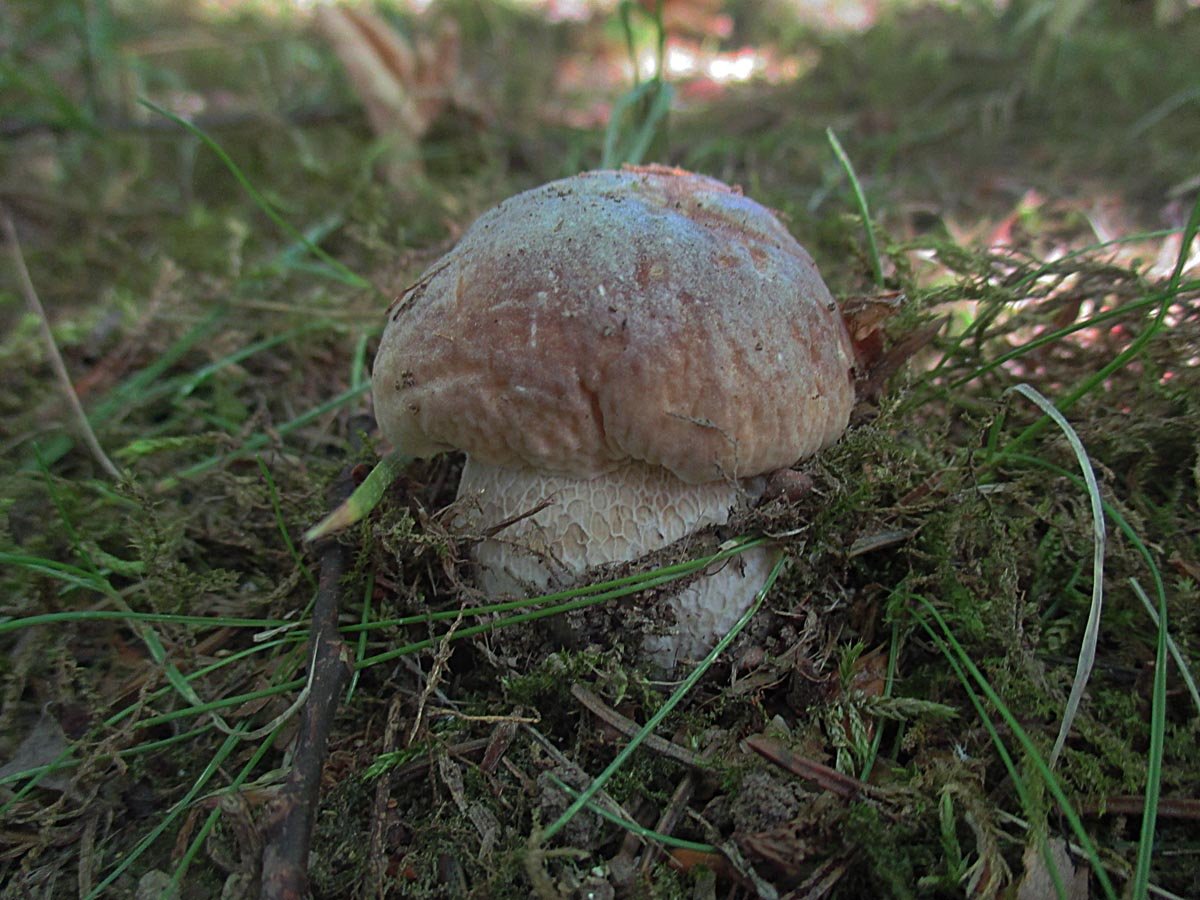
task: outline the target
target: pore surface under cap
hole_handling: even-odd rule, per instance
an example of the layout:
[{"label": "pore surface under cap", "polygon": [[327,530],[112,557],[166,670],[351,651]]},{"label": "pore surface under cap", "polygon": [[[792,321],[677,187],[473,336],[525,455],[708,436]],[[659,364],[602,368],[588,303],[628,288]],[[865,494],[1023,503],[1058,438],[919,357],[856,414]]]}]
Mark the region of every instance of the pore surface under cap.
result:
[{"label": "pore surface under cap", "polygon": [[383,431],[403,452],[420,457],[455,448],[488,462],[587,478],[634,460],[664,466],[689,483],[750,476],[789,464],[835,440],[846,424],[853,399],[850,344],[844,324],[809,255],[765,208],[711,178],[658,168],[589,173],[549,184],[512,198],[479,218],[453,251],[432,267],[393,309],[375,362],[375,408]]},{"label": "pore surface under cap", "polygon": [[484,574],[484,587],[495,593],[522,593],[570,583],[586,570],[609,563],[637,559],[708,526],[726,523],[732,509],[742,504],[743,491],[738,485],[721,481],[689,486],[662,468],[634,462],[589,480],[537,473],[525,468],[497,467],[468,456],[459,486],[460,527],[480,532],[507,520],[514,520],[491,541],[483,541],[476,554]]},{"label": "pore surface under cap", "polygon": [[[468,456],[459,486],[457,527],[480,533],[509,521],[496,535],[473,546],[479,586],[491,596],[536,594],[572,585],[584,572],[605,564],[637,559],[708,526],[726,524],[732,512],[748,499],[742,486],[722,481],[687,485],[661,467],[634,462],[593,478],[583,479],[537,473],[528,468],[508,468],[488,465]],[[643,635],[642,649],[651,661],[664,671],[671,671],[680,660],[699,658],[741,616],[763,584],[779,552],[773,548],[757,547],[713,565],[701,576],[664,589],[659,602],[674,615],[668,631]]]}]

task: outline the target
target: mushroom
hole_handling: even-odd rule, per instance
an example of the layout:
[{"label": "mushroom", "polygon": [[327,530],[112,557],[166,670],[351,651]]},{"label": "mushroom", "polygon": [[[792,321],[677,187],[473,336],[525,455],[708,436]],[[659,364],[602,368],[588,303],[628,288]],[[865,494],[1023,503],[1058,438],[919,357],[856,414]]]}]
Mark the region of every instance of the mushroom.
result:
[{"label": "mushroom", "polygon": [[[541,592],[570,585],[595,566],[636,559],[709,526],[723,524],[761,490],[764,474],[788,466],[836,440],[846,426],[854,398],[851,343],[840,312],[809,256],[770,211],[720,181],[676,169],[652,166],[583,173],[514,196],[480,217],[451,252],[434,264],[392,307],[375,363],[372,390],[382,434],[407,456],[426,457],[457,448],[467,453],[459,490],[459,527],[479,534],[503,526],[473,549],[480,587],[491,594]],[[663,670],[705,653],[750,605],[779,551],[761,546],[715,568],[680,589],[669,601],[676,623],[671,633],[646,637],[644,649]]]}]

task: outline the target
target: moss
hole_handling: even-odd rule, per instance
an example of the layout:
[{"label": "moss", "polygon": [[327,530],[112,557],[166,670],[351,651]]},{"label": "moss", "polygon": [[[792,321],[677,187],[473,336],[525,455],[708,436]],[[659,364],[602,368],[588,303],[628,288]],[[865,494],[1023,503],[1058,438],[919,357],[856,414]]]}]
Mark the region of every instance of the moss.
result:
[{"label": "moss", "polygon": [[[1111,510],[1099,658],[1056,774],[1078,807],[1144,791],[1156,632],[1129,580],[1157,599],[1155,575],[1162,576],[1172,637],[1189,661],[1200,646],[1198,319],[1193,275],[1137,358],[1066,402],[1153,324],[1162,300],[1161,235],[1096,252],[1093,224],[1124,236],[1182,222],[1193,194],[1199,18],[1155,30],[1138,4],[1093,4],[1080,26],[1060,38],[970,5],[897,9],[863,34],[823,35],[777,5],[735,9],[739,35],[804,55],[802,80],[773,88],[756,83],[672,114],[663,160],[704,169],[781,210],[841,297],[875,293],[861,222],[823,132],[832,125],[853,160],[881,237],[886,287],[904,295],[901,311],[880,325],[895,369],[841,442],[803,465],[810,492],[756,508],[709,543],[740,532],[773,534],[794,559],[734,656],[704,677],[658,732],[712,758],[712,771],[697,771],[674,834],[698,841],[734,841],[745,863],[785,894],[827,859],[849,860],[831,895],[954,895],[962,867],[984,857],[998,881],[1019,879],[1023,839],[1008,814],[1056,831],[1062,824],[1005,722],[986,706],[1034,799],[1024,810],[993,742],[951,667],[917,622],[927,600],[1043,752],[1057,733],[1091,599],[1092,517],[1071,450],[1054,429],[1023,437],[1041,414],[1005,390],[1026,381],[1060,404],[1086,447]],[[3,728],[10,757],[45,710],[77,746],[72,807],[47,783],[5,798],[4,833],[37,853],[0,868],[0,881],[76,894],[78,872],[108,873],[206,771],[225,737],[193,713],[169,662],[204,701],[242,696],[301,676],[317,555],[299,537],[326,510],[325,488],[345,463],[371,464],[382,449],[362,439],[365,396],[322,406],[363,379],[387,305],[483,209],[505,196],[596,163],[603,135],[550,117],[546,88],[563,62],[606,54],[615,29],[555,23],[507,6],[451,3],[487,119],[448,115],[426,143],[427,170],[407,196],[373,178],[373,143],[348,83],[296,15],[264,2],[212,17],[168,3],[111,5],[33,4],[14,12],[2,70],[17,75],[2,93],[4,195],[59,346],[103,447],[131,474],[109,483],[81,441],[12,274],[0,274],[0,554]],[[364,667],[334,730],[310,868],[318,896],[340,896],[366,879],[378,767],[396,780],[386,798],[388,889],[393,896],[527,897],[531,836],[558,801],[543,774],[595,777],[624,742],[571,695],[578,682],[628,718],[644,722],[673,688],[647,679],[626,614],[637,598],[555,625],[503,629],[405,660]],[[392,623],[431,610],[472,610],[466,547],[448,529],[459,461],[450,458],[411,465],[370,520],[342,538],[355,554],[340,607],[354,659],[444,634],[445,623]],[[211,151],[131,103],[137,95],[202,107],[201,120],[275,210],[383,292],[351,288],[276,228]],[[871,800],[815,797],[822,819],[788,802],[816,788],[743,749],[742,738],[764,732],[791,752],[855,775],[873,758]],[[541,862],[548,883],[571,891],[608,879],[626,835],[589,814],[578,846],[552,845]],[[1173,665],[1169,670],[1163,796],[1196,797],[1200,722]],[[688,771],[643,747],[606,788],[642,824],[655,824]],[[1160,816],[1153,881],[1180,895],[1196,895],[1194,829]],[[728,870],[677,872],[664,860],[624,887],[634,896],[676,897],[729,888]],[[1114,866],[1132,868],[1138,842],[1136,818],[1086,815],[1083,822]],[[735,800],[756,784],[784,846],[806,854],[801,868],[772,867],[769,844]],[[291,694],[243,699],[220,715],[255,729],[286,711]],[[37,834],[74,834],[90,820],[113,823],[91,862]],[[252,804],[287,757],[281,738],[250,770]],[[215,895],[225,875],[201,848],[186,877]],[[172,867],[171,828],[125,876]],[[259,748],[241,743],[204,790],[223,790]],[[130,608],[154,634],[90,615]],[[240,838],[223,820],[211,847],[237,852]],[[890,700],[866,660],[891,661]],[[178,613],[211,617],[205,627],[161,619]],[[59,617],[31,632],[19,620],[38,613]],[[247,617],[289,621],[294,627],[230,624]],[[382,744],[393,698],[399,738]],[[488,816],[501,825],[479,861]],[[154,52],[163,36],[183,42],[176,53]],[[404,29],[423,24],[392,9]]]}]

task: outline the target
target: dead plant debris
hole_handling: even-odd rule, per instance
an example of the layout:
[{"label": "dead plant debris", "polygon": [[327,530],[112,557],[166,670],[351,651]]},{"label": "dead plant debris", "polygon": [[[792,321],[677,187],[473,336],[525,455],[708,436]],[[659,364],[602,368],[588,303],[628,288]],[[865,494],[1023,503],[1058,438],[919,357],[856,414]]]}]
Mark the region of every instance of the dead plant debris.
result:
[{"label": "dead plant debris", "polygon": [[[786,4],[667,3],[662,75],[679,85],[666,120],[620,93],[653,75],[659,47],[652,2],[616,12],[585,3],[405,5],[323,12],[325,40],[305,10],[280,3],[19,4],[0,12],[0,194],[73,390],[57,382],[16,271],[0,273],[0,897],[257,896],[270,808],[296,782],[299,724],[286,714],[308,682],[322,564],[300,536],[327,511],[326,488],[348,466],[373,466],[380,452],[369,424],[369,366],[387,306],[481,211],[509,194],[598,164],[609,119],[657,122],[647,154],[736,183],[785,217],[845,304],[860,352],[860,403],[846,438],[802,467],[774,474],[760,504],[727,527],[604,574],[622,578],[717,552],[740,535],[769,535],[791,559],[759,615],[577,817],[547,841],[544,833],[674,692],[636,654],[646,632],[671,627],[659,586],[537,618],[540,607],[495,608],[468,585],[466,540],[449,530],[460,459],[409,464],[370,518],[342,535],[334,643],[345,678],[309,695],[327,754],[304,777],[312,853],[287,863],[317,897],[1043,897],[1057,879],[1069,897],[1152,891],[1199,897],[1200,711],[1194,700],[1200,626],[1200,256],[1196,227],[1200,10],[1186,10],[1166,29],[1140,4],[1082,3],[1079,23],[1020,14],[1037,4],[862,4],[867,21],[833,35]],[[1013,384],[1031,384],[1070,420],[1095,470],[1108,524],[1104,611],[1092,680],[1051,777],[1040,768],[1058,731],[1092,594],[1092,509],[1070,446],[1033,406],[1004,399]],[[828,153],[824,129],[834,127],[869,197],[881,259],[872,259],[845,171]],[[139,103],[142,97],[191,121],[226,155]],[[1165,651],[1138,594],[1165,613],[1172,647]],[[97,444],[89,451],[68,402],[81,402]]]}]

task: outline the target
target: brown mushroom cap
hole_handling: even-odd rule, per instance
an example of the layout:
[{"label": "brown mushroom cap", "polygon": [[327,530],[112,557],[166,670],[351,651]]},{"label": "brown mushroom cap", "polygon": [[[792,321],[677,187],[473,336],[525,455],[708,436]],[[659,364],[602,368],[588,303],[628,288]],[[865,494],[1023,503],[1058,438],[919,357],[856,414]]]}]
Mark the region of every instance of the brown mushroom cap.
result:
[{"label": "brown mushroom cap", "polygon": [[481,216],[450,253],[432,267],[392,309],[376,361],[373,389],[380,428],[404,454],[421,457],[456,448],[485,463],[585,478],[637,461],[665,467],[687,483],[744,478],[789,465],[836,439],[846,426],[853,401],[851,344],[841,316],[810,257],[769,210],[714,179],[658,166],[581,174],[519,194]]}]

